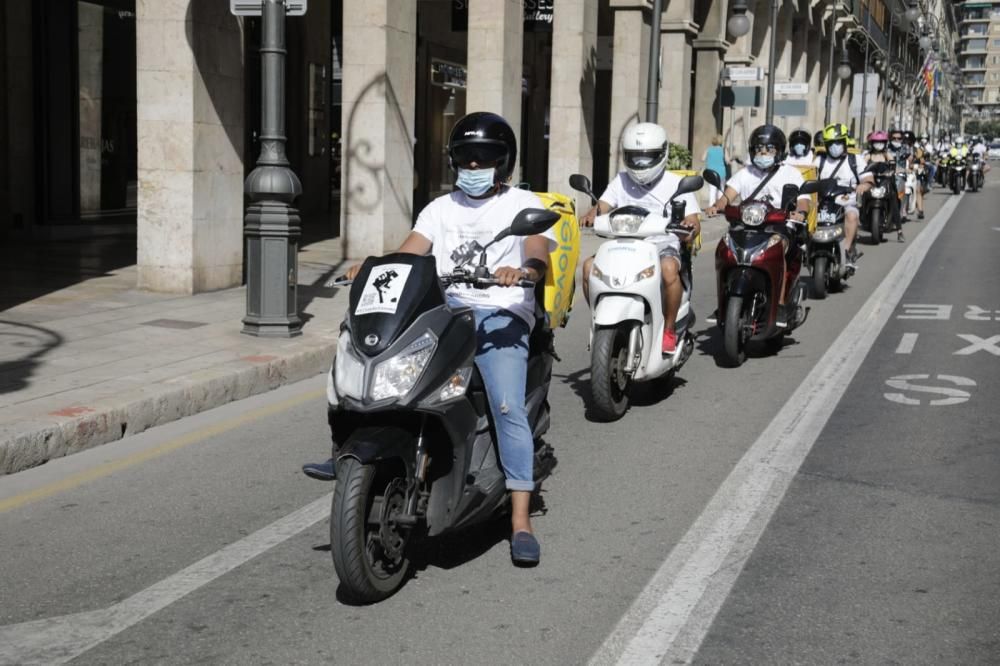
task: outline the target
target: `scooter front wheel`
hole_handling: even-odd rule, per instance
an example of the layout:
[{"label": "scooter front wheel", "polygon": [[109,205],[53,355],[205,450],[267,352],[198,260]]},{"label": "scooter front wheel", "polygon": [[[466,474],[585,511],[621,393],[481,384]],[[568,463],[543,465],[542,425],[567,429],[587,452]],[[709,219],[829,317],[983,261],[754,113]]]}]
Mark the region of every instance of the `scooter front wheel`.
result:
[{"label": "scooter front wheel", "polygon": [[882,242],[883,210],[876,208],[869,213],[869,224],[872,244],[877,245]]},{"label": "scooter front wheel", "polygon": [[827,295],[828,273],[828,258],[824,256],[815,257],[812,270],[812,284],[814,297],[819,300],[825,299]]},{"label": "scooter front wheel", "polygon": [[[341,584],[341,594],[351,601],[359,603],[373,603],[389,597],[402,585],[409,568],[409,561],[406,555],[407,534],[400,531],[392,517],[405,509],[405,477],[388,465],[379,466],[364,464],[353,458],[345,458],[337,463],[338,476],[332,502],[330,529],[331,537],[331,551],[336,572]],[[377,511],[373,511],[378,499]]]},{"label": "scooter front wheel", "polygon": [[620,325],[612,328],[601,328],[594,332],[591,354],[591,380],[592,410],[595,417],[604,421],[616,420],[622,417],[629,407],[629,391],[631,379],[624,373],[628,358],[629,326]]},{"label": "scooter front wheel", "polygon": [[744,312],[744,300],[742,296],[730,296],[727,303],[724,329],[723,333],[724,351],[724,359],[729,367],[739,367],[746,360],[746,346],[749,337],[747,328],[749,324],[746,320],[747,316]]}]

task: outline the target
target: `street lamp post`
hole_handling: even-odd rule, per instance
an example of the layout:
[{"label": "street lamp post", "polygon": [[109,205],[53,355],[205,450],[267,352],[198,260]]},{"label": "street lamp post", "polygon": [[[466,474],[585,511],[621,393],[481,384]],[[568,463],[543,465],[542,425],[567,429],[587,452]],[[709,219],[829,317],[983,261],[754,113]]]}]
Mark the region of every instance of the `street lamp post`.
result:
[{"label": "street lamp post", "polygon": [[652,13],[650,43],[648,58],[646,110],[646,122],[657,123],[658,109],[659,71],[660,55],[660,29],[663,0],[653,0],[653,9]]},{"label": "street lamp post", "polygon": [[260,140],[261,149],[257,164],[245,181],[245,192],[250,202],[245,218],[247,277],[247,304],[242,333],[262,337],[293,337],[301,334],[302,322],[297,312],[297,245],[300,232],[300,219],[297,210],[292,205],[303,190],[299,179],[290,168],[285,149],[285,69],[286,47],[285,29],[286,11],[285,0],[262,0],[261,54],[262,107]]},{"label": "street lamp post", "polygon": [[[770,0],[770,32],[768,77],[766,97],[766,124],[772,124],[774,113],[773,103],[776,65],[775,61],[776,49],[776,36],[778,15],[780,8],[780,0]],[[748,0],[733,0],[731,6],[733,14],[728,20],[727,25],[728,32],[737,38],[747,34],[750,29],[750,21],[745,15],[748,9]]]}]

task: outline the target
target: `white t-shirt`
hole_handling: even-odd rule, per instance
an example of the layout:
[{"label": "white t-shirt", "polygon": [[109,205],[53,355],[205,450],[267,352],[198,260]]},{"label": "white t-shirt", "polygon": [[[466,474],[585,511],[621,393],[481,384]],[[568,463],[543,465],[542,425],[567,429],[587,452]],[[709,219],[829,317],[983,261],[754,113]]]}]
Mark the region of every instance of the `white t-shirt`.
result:
[{"label": "white t-shirt", "polygon": [[987,148],[985,144],[981,143],[977,143],[973,145],[971,152],[974,154],[983,155],[987,152]]},{"label": "white t-shirt", "polygon": [[[793,184],[799,187],[804,183],[804,179],[799,170],[795,167],[782,164],[774,175],[754,198],[760,201],[768,201],[773,207],[780,207],[783,187],[787,184]],[[741,201],[746,200],[757,188],[760,183],[767,175],[767,171],[762,170],[751,164],[738,171],[725,185],[736,191]],[[802,194],[797,198],[801,199],[810,200],[810,195]]]},{"label": "white t-shirt", "polygon": [[800,157],[790,153],[788,157],[784,160],[784,164],[797,167],[800,166],[814,166],[814,162],[816,157],[812,151],[808,151],[804,156]]},{"label": "white t-shirt", "polygon": [[[426,206],[418,217],[414,230],[432,242],[431,253],[435,258],[439,274],[445,275],[467,260],[475,266],[482,250],[499,232],[510,225],[517,213],[526,208],[545,208],[539,198],[533,193],[522,189],[505,187],[500,194],[486,199],[472,199],[459,190],[439,197]],[[533,327],[535,301],[533,289],[494,286],[484,289],[475,289],[468,285],[452,285],[445,291],[450,304],[471,307],[507,309],[521,318]],[[487,248],[487,265],[491,271],[504,266],[519,268],[524,264],[524,237],[510,236]],[[556,248],[555,235],[551,228],[542,234],[549,239],[549,252]]]},{"label": "white t-shirt", "polygon": [[[614,208],[629,205],[633,205],[641,207],[652,213],[663,214],[665,205],[676,190],[682,178],[665,170],[660,178],[648,185],[641,185],[632,180],[626,171],[622,171],[609,183],[600,199]],[[681,195],[678,199],[686,203],[685,216],[700,213],[700,207],[693,193]]]},{"label": "white t-shirt", "polygon": [[[821,156],[816,158],[815,166],[817,167],[819,179],[836,178],[838,185],[846,187],[856,187],[859,183],[859,179],[868,166],[867,162],[862,155],[854,155],[855,164],[859,178],[856,178],[851,168],[849,154],[845,154],[842,158],[843,162],[838,168],[841,159],[834,159],[827,156],[824,160]],[[856,194],[853,193],[836,198],[841,205],[849,205],[856,206]]]}]

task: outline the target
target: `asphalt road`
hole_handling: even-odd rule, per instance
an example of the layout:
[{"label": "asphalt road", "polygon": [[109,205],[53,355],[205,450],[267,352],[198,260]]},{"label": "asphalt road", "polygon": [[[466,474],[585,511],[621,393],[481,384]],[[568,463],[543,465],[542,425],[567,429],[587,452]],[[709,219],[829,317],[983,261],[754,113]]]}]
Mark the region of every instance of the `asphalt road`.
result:
[{"label": "asphalt road", "polygon": [[[512,568],[503,523],[442,541],[424,553],[416,574],[397,595],[378,605],[357,608],[338,601],[323,509],[332,486],[303,478],[298,465],[328,454],[322,379],[302,382],[0,480],[0,663],[133,663],[574,663],[614,661],[623,654],[609,639],[642,604],[669,561],[758,440],[832,346],[904,252],[932,222],[906,224],[908,242],[869,247],[846,291],[814,304],[808,322],[776,356],[755,355],[739,369],[717,367],[715,330],[701,323],[697,351],[673,382],[640,391],[632,411],[614,425],[586,419],[588,385],[587,310],[583,305],[556,341],[561,356],[552,385],[553,426],[547,437],[559,462],[542,495],[544,509],[534,520],[544,551],[540,567]],[[700,663],[995,663],[1000,659],[997,542],[998,507],[997,376],[998,279],[992,250],[1000,244],[997,177],[984,192],[964,196],[883,330],[815,440],[769,520],[756,511],[763,534],[734,536],[748,548],[748,564],[708,571],[709,580],[727,572],[735,579],[721,592],[691,597],[705,632],[684,624],[691,658]],[[715,307],[711,246],[695,260],[695,310],[702,316]],[[953,305],[948,319],[898,319],[899,314],[942,311],[902,308],[906,305]],[[655,663],[668,653],[640,646],[631,661]],[[985,321],[965,319],[970,304],[990,311]],[[932,214],[951,198],[938,190],[929,199]],[[959,399],[964,391],[969,399],[952,405],[931,405],[928,400]],[[918,392],[913,385],[945,386],[945,393]],[[638,621],[657,635],[657,624],[640,613]],[[661,616],[681,613],[663,602]],[[956,355],[970,344],[984,349]]]}]

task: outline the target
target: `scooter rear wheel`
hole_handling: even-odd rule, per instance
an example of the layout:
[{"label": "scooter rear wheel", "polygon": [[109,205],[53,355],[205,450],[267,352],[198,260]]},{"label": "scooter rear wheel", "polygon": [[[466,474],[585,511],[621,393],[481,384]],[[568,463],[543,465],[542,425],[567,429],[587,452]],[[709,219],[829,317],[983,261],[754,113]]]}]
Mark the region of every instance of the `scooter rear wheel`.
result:
[{"label": "scooter rear wheel", "polygon": [[601,328],[594,332],[591,354],[591,379],[592,413],[598,420],[611,421],[621,418],[629,408],[629,391],[631,380],[624,372],[628,353],[629,327],[625,325],[620,325],[613,328]]},{"label": "scooter rear wheel", "polygon": [[[403,510],[405,479],[388,465],[379,466],[364,464],[353,458],[344,458],[337,463],[338,476],[332,502],[330,529],[331,537],[331,551],[336,572],[341,584],[341,594],[351,601],[359,603],[373,603],[391,596],[402,584],[408,572],[410,562],[406,556],[406,534],[399,532],[392,520],[392,514]],[[381,500],[378,515],[371,515],[377,497]]]},{"label": "scooter rear wheel", "polygon": [[729,367],[739,367],[746,360],[746,345],[748,340],[746,314],[744,310],[744,300],[742,296],[730,296],[728,300],[726,310],[725,325],[723,333],[724,351],[724,359]]}]

